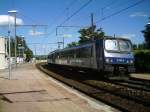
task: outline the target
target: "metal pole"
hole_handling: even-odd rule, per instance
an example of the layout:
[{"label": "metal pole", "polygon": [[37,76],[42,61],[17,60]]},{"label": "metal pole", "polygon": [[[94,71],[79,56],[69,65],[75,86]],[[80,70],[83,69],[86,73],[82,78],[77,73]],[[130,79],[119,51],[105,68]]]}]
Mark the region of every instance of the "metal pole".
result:
[{"label": "metal pole", "polygon": [[60,49],[60,42],[58,42],[58,49]]},{"label": "metal pole", "polygon": [[5,53],[7,57],[8,55],[8,38],[6,38],[5,41]]},{"label": "metal pole", "polygon": [[103,19],[104,12],[103,14],[104,11],[104,8],[101,8],[101,19]]},{"label": "metal pole", "polygon": [[24,47],[25,49],[24,44],[24,36],[23,39],[22,43],[23,49],[23,61],[24,59]]},{"label": "metal pole", "polygon": [[58,29],[56,26],[56,37],[58,33],[57,31]]},{"label": "metal pole", "polygon": [[14,31],[15,43],[15,62],[17,68],[17,44],[16,31],[16,11],[14,14]]},{"label": "metal pole", "polygon": [[56,35],[58,42],[57,41],[58,45],[58,49],[60,49],[59,40],[57,34],[58,36],[58,28],[56,26]]},{"label": "metal pole", "polygon": [[64,47],[64,35],[63,37],[63,49]]},{"label": "metal pole", "polygon": [[92,34],[92,42],[94,39],[93,35],[94,31],[94,22],[93,17],[93,13],[91,13],[91,22]]},{"label": "metal pole", "polygon": [[35,59],[36,57],[36,44],[35,46]]},{"label": "metal pole", "polygon": [[116,37],[115,33],[114,35],[114,39]]},{"label": "metal pole", "polygon": [[9,41],[11,41],[10,37],[11,39],[10,34],[10,18],[8,14],[8,23],[9,23],[8,27],[8,31],[9,43],[9,55],[8,60],[9,58],[8,62],[9,66],[8,64],[9,70],[9,80],[11,80],[11,59],[10,61],[11,55],[11,47],[10,49],[11,45],[10,47],[11,42]]},{"label": "metal pole", "polygon": [[15,52],[15,63],[17,67],[17,58],[16,60],[17,55],[17,51],[16,46],[17,46],[16,33],[16,16],[17,10],[12,10],[7,12],[11,15],[11,13],[14,17],[14,32],[15,44],[15,50],[14,48]]}]

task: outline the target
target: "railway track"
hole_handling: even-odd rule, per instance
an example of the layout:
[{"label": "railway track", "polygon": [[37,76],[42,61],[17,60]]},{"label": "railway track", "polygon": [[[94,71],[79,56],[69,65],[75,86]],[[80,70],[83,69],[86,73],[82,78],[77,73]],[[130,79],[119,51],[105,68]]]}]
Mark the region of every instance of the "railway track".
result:
[{"label": "railway track", "polygon": [[47,74],[64,83],[81,91],[96,99],[104,102],[122,111],[137,112],[150,112],[150,92],[143,89],[135,88],[125,85],[118,84],[110,81],[104,80],[103,80],[97,75],[91,75],[83,71],[79,71],[68,68],[67,69],[60,67],[60,69],[57,65],[57,68],[52,66],[52,67],[47,66],[49,65],[43,64],[38,64],[37,67],[41,70]]},{"label": "railway track", "polygon": [[112,83],[124,86],[135,89],[137,89],[145,91],[150,92],[150,82],[137,81],[128,79],[128,80],[117,81],[113,81]]}]

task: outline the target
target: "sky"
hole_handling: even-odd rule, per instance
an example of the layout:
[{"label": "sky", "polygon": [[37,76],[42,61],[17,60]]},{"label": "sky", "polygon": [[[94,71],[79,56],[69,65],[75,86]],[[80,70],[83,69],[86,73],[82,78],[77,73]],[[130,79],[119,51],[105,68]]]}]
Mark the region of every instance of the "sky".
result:
[{"label": "sky", "polygon": [[[79,35],[78,30],[81,28],[86,27],[91,25],[91,20],[90,16],[92,12],[94,15],[94,24],[96,24],[97,28],[102,28],[106,35],[120,37],[128,38],[134,43],[140,43],[144,42],[144,38],[141,32],[144,28],[144,27],[149,21],[148,17],[150,17],[150,0],[0,0],[0,36],[7,36],[8,30],[8,11],[13,10],[18,10],[16,15],[17,19],[17,25],[21,25],[17,27],[17,35],[24,37],[29,47],[33,50],[34,54],[47,54],[49,52],[58,48],[57,41],[62,42],[64,36],[65,47],[68,43],[79,40]],[[10,28],[12,37],[14,34],[14,30],[13,23],[14,23],[12,15],[9,19],[11,26]],[[59,25],[66,26],[79,26],[77,27],[57,27],[57,26],[61,26]],[[137,5],[133,5],[138,2],[141,2]],[[58,31],[56,36],[56,26]],[[33,25],[38,25],[35,27],[31,26]],[[69,19],[65,21],[68,17]],[[120,12],[117,14],[115,13]]]}]

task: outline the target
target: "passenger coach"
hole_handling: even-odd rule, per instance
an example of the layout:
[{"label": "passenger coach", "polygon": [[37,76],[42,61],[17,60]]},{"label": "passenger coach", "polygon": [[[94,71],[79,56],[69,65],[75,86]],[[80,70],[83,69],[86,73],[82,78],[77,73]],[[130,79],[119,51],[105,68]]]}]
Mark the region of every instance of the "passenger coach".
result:
[{"label": "passenger coach", "polygon": [[49,52],[48,59],[48,64],[54,64],[65,65],[73,67],[78,67],[83,68],[96,70],[100,72],[106,72],[105,75],[105,77],[123,76],[127,75],[126,76],[130,73],[135,71],[134,64],[134,58],[132,50],[132,45],[130,40],[121,38],[107,38],[103,39],[100,39],[92,41],[87,42],[81,45],[69,48],[66,48],[61,50],[57,50],[50,53]]}]

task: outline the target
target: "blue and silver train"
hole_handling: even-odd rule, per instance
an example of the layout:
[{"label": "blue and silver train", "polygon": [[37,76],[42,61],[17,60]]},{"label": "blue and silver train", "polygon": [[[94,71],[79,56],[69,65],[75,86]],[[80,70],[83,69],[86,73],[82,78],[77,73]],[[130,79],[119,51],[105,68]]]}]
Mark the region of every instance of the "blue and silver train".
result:
[{"label": "blue and silver train", "polygon": [[104,77],[116,77],[129,76],[127,75],[135,71],[134,64],[134,58],[132,50],[132,44],[130,40],[122,38],[116,38],[108,37],[110,38],[99,39],[87,42],[78,46],[72,47],[54,51],[48,54],[48,58],[47,60],[48,64],[55,64],[62,65],[79,68],[86,69],[91,69],[100,72],[100,75],[104,75]]}]

